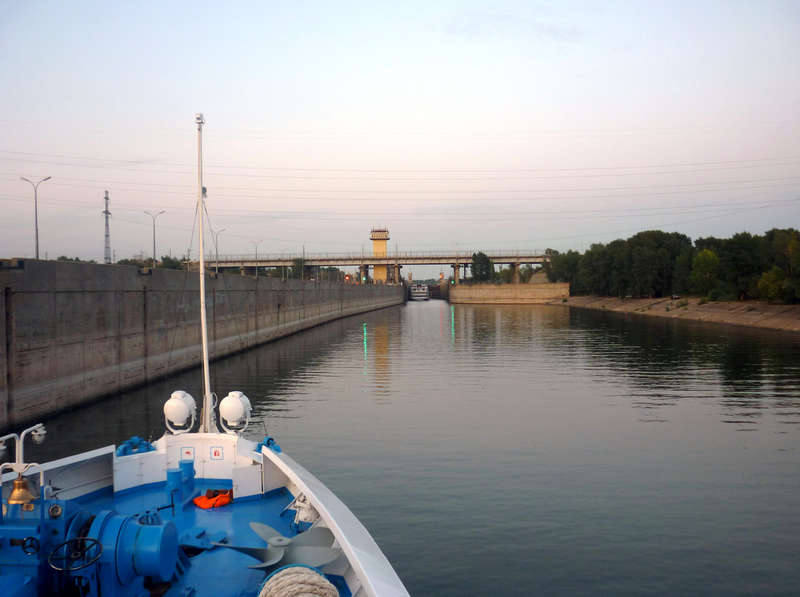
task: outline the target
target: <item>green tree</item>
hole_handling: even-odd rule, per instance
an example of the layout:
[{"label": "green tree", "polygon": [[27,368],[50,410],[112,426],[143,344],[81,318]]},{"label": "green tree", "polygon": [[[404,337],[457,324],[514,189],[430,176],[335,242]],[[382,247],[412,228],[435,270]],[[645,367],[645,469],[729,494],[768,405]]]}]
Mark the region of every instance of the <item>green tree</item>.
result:
[{"label": "green tree", "polygon": [[472,276],[475,281],[482,282],[491,281],[493,276],[494,268],[492,262],[484,252],[478,252],[472,254]]},{"label": "green tree", "polygon": [[90,259],[92,260],[83,260],[78,257],[70,257],[62,255],[57,258],[56,261],[63,262],[84,263],[97,264],[96,260]]},{"label": "green tree", "polygon": [[718,256],[727,240],[714,237],[702,237],[695,240],[695,249],[699,251],[706,249],[713,250]]},{"label": "green tree", "polygon": [[681,253],[692,247],[691,240],[685,235],[677,233],[667,233],[657,230],[639,232],[628,240],[628,244],[631,254],[632,289],[634,294],[641,296],[651,296],[658,297],[670,294],[673,288],[673,280],[675,263]]},{"label": "green tree", "polygon": [[763,237],[758,237],[746,232],[736,234],[724,241],[718,254],[720,261],[720,277],[725,283],[729,293],[738,299],[752,298],[758,295],[757,284],[762,272],[766,269],[764,265]]},{"label": "green tree", "polygon": [[626,240],[618,239],[608,244],[606,248],[608,257],[609,267],[608,294],[611,296],[623,297],[628,295],[631,291],[631,253],[630,248]]},{"label": "green tree", "polygon": [[689,279],[690,288],[694,292],[702,295],[706,295],[719,283],[718,275],[720,264],[720,259],[712,249],[703,249],[696,254],[692,262],[692,269]]},{"label": "green tree", "polygon": [[610,266],[610,259],[605,245],[601,244],[592,244],[589,250],[585,252],[580,261],[578,269],[578,277],[581,281],[581,284],[589,293],[599,295],[609,295]]},{"label": "green tree", "polygon": [[689,292],[691,284],[690,279],[692,268],[694,252],[692,247],[686,247],[676,258],[673,270],[672,287],[673,294],[685,294]]},{"label": "green tree", "polygon": [[781,268],[775,265],[767,272],[763,273],[758,282],[758,291],[760,296],[767,299],[772,302],[784,299],[784,283],[786,280],[786,274]]},{"label": "green tree", "polygon": [[657,282],[657,263],[659,257],[655,248],[648,245],[642,245],[632,251],[631,269],[632,277],[632,294],[638,297],[648,297],[657,296],[655,289]]},{"label": "green tree", "polygon": [[520,268],[520,281],[523,283],[528,283],[535,272],[534,268],[530,265],[525,265]]},{"label": "green tree", "polygon": [[511,283],[513,280],[513,267],[510,266],[506,268],[501,268],[500,271],[495,274],[494,275],[495,280],[504,283]]},{"label": "green tree", "polygon": [[571,250],[565,253],[560,253],[554,250],[550,255],[550,260],[544,266],[548,279],[552,282],[568,282],[570,285],[570,293],[574,295],[586,292],[585,286],[579,278],[578,273],[580,267],[581,255],[577,251]]},{"label": "green tree", "polygon": [[782,269],[789,278],[800,272],[800,238],[800,234],[796,229],[789,229],[773,229],[769,231],[764,235],[766,256],[766,261],[770,264],[777,266]]},{"label": "green tree", "polygon": [[163,255],[158,267],[166,269],[175,269],[177,270],[184,269],[184,265],[182,260],[178,258],[174,258],[168,255]]},{"label": "green tree", "polygon": [[152,263],[151,260],[143,260],[131,258],[121,259],[116,262],[119,265],[130,265],[140,267],[144,267],[148,266]]},{"label": "green tree", "polygon": [[543,268],[550,282],[569,282],[572,294],[591,293],[614,296],[634,295],[656,297],[684,293],[688,290],[727,300],[763,297],[790,302],[800,301],[800,231],[789,229],[772,229],[763,235],[754,235],[744,232],[735,234],[729,239],[710,237],[697,239],[694,245],[686,235],[655,230],[641,232],[625,240],[618,239],[607,245],[594,244],[583,255],[575,251],[562,253],[549,248],[546,252],[550,259]]}]

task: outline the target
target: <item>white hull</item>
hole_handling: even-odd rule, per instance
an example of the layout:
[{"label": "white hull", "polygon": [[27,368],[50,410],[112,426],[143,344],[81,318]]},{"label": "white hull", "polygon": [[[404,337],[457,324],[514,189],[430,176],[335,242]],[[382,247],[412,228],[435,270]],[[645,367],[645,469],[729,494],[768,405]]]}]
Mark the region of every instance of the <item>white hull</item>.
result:
[{"label": "white hull", "polygon": [[416,300],[429,300],[430,296],[430,292],[428,286],[420,284],[415,284],[410,287],[409,294],[409,300],[415,301]]}]

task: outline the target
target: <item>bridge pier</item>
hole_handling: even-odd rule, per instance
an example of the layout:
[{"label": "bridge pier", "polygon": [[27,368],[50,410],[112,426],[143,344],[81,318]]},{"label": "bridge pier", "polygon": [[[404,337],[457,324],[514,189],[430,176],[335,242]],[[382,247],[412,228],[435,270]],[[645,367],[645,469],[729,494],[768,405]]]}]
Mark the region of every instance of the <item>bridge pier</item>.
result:
[{"label": "bridge pier", "polygon": [[399,264],[395,264],[394,267],[394,283],[397,284],[401,283],[401,277],[400,271],[401,273],[401,267]]},{"label": "bridge pier", "polygon": [[359,282],[360,284],[364,284],[367,282],[369,270],[369,266],[367,265],[361,265],[359,268]]},{"label": "bridge pier", "polygon": [[458,285],[459,283],[460,264],[455,264],[451,266],[453,269],[453,280],[455,285]]},{"label": "bridge pier", "polygon": [[511,265],[512,271],[512,281],[515,285],[520,283],[520,263],[513,263],[509,265]]}]

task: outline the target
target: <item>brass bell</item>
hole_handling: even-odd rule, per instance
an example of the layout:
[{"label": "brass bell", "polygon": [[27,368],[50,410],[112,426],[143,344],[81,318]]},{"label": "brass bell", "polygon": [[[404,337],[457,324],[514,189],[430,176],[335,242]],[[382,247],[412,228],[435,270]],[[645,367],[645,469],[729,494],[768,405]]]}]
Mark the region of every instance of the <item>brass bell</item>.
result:
[{"label": "brass bell", "polygon": [[38,497],[32,493],[30,489],[28,480],[23,477],[21,472],[13,482],[13,488],[9,496],[8,501],[8,505],[23,505],[28,504]]}]

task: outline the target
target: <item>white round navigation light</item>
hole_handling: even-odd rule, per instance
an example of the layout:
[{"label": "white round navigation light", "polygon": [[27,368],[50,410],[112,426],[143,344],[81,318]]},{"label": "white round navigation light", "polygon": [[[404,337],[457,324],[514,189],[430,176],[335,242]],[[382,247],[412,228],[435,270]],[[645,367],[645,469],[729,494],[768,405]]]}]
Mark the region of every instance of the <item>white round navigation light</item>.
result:
[{"label": "white round navigation light", "polygon": [[47,432],[44,425],[40,425],[33,429],[31,433],[32,438],[35,444],[41,444],[44,442]]},{"label": "white round navigation light", "polygon": [[184,391],[174,391],[164,405],[164,412],[167,428],[174,434],[184,433],[190,430],[194,426],[196,415],[196,404],[194,399],[191,395]]},{"label": "white round navigation light", "polygon": [[252,408],[249,400],[246,395],[239,391],[231,391],[219,404],[220,422],[224,430],[228,433],[233,434],[243,432],[249,424]]}]

